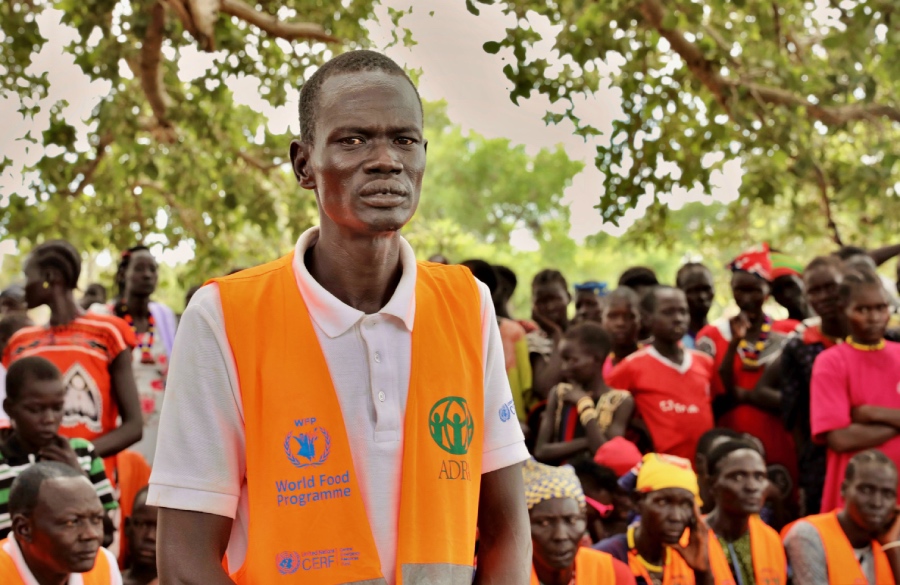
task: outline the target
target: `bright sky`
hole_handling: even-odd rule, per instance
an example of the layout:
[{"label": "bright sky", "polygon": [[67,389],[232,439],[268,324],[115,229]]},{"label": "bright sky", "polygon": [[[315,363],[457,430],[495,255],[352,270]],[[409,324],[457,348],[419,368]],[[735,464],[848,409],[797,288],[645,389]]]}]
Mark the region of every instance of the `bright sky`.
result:
[{"label": "bright sky", "polygon": [[[510,84],[501,71],[504,64],[512,59],[511,53],[491,55],[481,49],[484,42],[501,38],[505,29],[515,23],[495,6],[480,5],[481,16],[469,14],[462,0],[415,0],[415,10],[403,18],[402,24],[410,29],[418,44],[411,48],[393,47],[386,52],[406,67],[421,69],[420,92],[426,100],[446,99],[451,121],[489,137],[506,137],[532,151],[562,144],[571,158],[585,161],[585,170],[576,177],[564,196],[572,211],[572,236],[579,239],[602,230],[618,235],[644,213],[654,194],[647,194],[639,207],[629,211],[621,228],[603,224],[594,206],[599,199],[603,179],[593,164],[596,144],[573,135],[571,123],[547,127],[542,119],[550,104],[544,97],[534,97],[515,106],[508,97]],[[45,104],[66,98],[65,116],[79,131],[79,150],[87,149],[89,127],[77,121],[86,120],[99,99],[110,89],[106,82],[91,82],[74,64],[73,57],[62,50],[76,36],[74,31],[59,24],[60,12],[47,9],[38,20],[43,35],[50,39],[31,65],[33,72],[48,72],[51,88]],[[15,162],[0,177],[0,203],[12,193],[27,194],[28,176],[20,173],[21,168],[38,161],[44,150],[21,139],[30,133],[37,138],[48,127],[49,115],[46,107],[33,119],[24,119],[17,111],[21,105],[18,96],[0,97],[0,116],[5,126],[0,142],[0,160],[7,156]],[[621,112],[620,91],[605,85],[595,95],[583,96],[576,104],[576,114],[605,133],[595,140],[608,141],[612,122]],[[270,131],[298,133],[296,117],[296,92],[285,107],[274,108],[259,98],[253,82],[232,80],[229,84],[237,100],[257,108],[268,116]],[[713,182],[718,187],[711,193],[684,191],[657,195],[675,209],[690,201],[730,201],[736,199],[741,173],[739,162],[732,160]],[[409,9],[410,0],[384,0],[370,34],[375,47],[385,47],[390,41],[390,24],[386,8]],[[183,80],[199,75],[210,63],[213,56],[188,49],[179,62],[179,75]],[[559,56],[551,52],[552,43],[548,40],[535,50],[533,56],[547,56],[560,67]],[[535,16],[528,23],[541,33],[553,33],[548,21]],[[535,245],[521,232],[515,234],[513,244],[526,249]],[[171,261],[183,260],[190,250],[169,251]],[[615,64],[598,64],[602,71],[615,71]],[[8,244],[0,244],[0,255],[7,251]]]}]

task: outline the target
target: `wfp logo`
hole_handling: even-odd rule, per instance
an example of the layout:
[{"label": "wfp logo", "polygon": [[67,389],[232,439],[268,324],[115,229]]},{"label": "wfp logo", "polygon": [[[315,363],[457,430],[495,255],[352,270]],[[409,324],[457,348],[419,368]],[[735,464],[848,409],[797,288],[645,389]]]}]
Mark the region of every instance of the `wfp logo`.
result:
[{"label": "wfp logo", "polygon": [[279,572],[283,575],[289,575],[295,573],[300,567],[300,558],[299,553],[287,551],[279,553],[276,557],[276,564]]},{"label": "wfp logo", "polygon": [[435,403],[429,414],[429,432],[436,444],[445,451],[454,455],[462,455],[467,454],[474,432],[474,422],[466,400],[461,397],[450,396],[442,399]]},{"label": "wfp logo", "polygon": [[310,466],[318,466],[326,461],[330,453],[330,437],[326,430],[320,427],[316,427],[307,431],[302,431],[295,434],[291,431],[286,435],[283,445],[285,454],[290,462],[295,466],[299,468]]}]

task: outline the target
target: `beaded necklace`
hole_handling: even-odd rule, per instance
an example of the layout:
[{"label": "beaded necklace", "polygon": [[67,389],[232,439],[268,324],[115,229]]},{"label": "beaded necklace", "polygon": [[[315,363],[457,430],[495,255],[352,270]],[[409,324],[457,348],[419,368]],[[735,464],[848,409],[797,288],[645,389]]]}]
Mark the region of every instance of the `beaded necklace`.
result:
[{"label": "beaded necklace", "polygon": [[853,341],[852,336],[848,336],[845,342],[855,349],[868,352],[881,350],[885,348],[886,344],[884,339],[879,340],[876,344],[863,344]]},{"label": "beaded necklace", "polygon": [[760,368],[759,359],[763,350],[765,349],[768,338],[772,328],[772,319],[766,315],[756,342],[751,346],[747,339],[742,339],[738,345],[737,352],[745,368],[752,370]]},{"label": "beaded necklace", "polygon": [[128,311],[127,305],[123,303],[120,307],[120,312],[123,316],[123,320],[130,326],[139,342],[139,347],[141,350],[141,363],[146,364],[153,364],[157,362],[153,357],[151,351],[154,342],[155,326],[155,322],[152,314],[148,312],[148,328],[145,336],[140,336],[134,323],[134,319]]}]

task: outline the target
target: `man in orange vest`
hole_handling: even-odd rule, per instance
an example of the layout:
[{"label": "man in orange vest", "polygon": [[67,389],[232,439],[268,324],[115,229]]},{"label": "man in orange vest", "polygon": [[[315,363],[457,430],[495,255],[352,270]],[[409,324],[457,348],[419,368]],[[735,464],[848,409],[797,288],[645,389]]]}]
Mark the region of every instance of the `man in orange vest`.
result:
[{"label": "man in orange vest", "polygon": [[848,463],[841,491],[845,504],[843,509],[807,517],[796,522],[785,534],[784,543],[795,585],[892,585],[900,581],[900,516],[897,512],[897,492],[898,476],[896,467],[890,458],[875,449],[856,454]]},{"label": "man in orange vest", "polygon": [[527,584],[531,553],[520,463],[528,457],[505,372],[502,346],[490,293],[465,267],[420,263],[399,231],[411,218],[418,203],[425,166],[422,107],[415,87],[400,67],[379,53],[353,50],[329,61],[302,85],[300,100],[301,139],[290,144],[293,169],[300,186],[315,191],[321,225],[302,234],[292,252],[276,261],[215,280],[197,292],[183,316],[171,362],[148,503],[159,508],[159,564],[161,581],[171,583],[460,584],[472,584],[476,527],[481,532],[476,583]]},{"label": "man in orange vest", "polygon": [[764,503],[764,497],[768,482],[765,461],[757,448],[747,441],[733,439],[714,448],[706,459],[710,476],[710,492],[715,502],[715,508],[705,519],[710,528],[709,539],[710,564],[717,585],[729,585],[755,583],[761,585],[783,585],[787,583],[786,559],[780,536],[776,531],[764,524],[758,515]]},{"label": "man in orange vest", "polygon": [[608,554],[579,546],[587,528],[585,496],[575,472],[570,466],[556,467],[545,465],[533,460],[527,460],[523,466],[526,500],[529,510],[533,548],[533,567],[531,585],[594,585],[600,583],[612,585],[634,585],[635,579],[627,565]]},{"label": "man in orange vest", "polygon": [[67,583],[71,585],[121,585],[122,581],[114,555],[102,547],[104,510],[93,486],[85,475],[67,464],[53,461],[44,461],[32,465],[17,477],[10,490],[9,505],[13,528],[9,536],[0,542],[0,582],[4,585],[31,585],[39,583]]}]

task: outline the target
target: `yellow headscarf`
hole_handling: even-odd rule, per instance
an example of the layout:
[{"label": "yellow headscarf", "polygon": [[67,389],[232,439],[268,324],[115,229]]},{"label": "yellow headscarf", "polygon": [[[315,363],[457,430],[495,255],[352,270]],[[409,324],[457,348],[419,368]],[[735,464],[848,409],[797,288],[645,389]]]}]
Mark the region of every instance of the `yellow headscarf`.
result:
[{"label": "yellow headscarf", "polygon": [[687,490],[693,494],[697,500],[698,505],[702,504],[699,495],[699,488],[697,478],[688,460],[683,458],[665,454],[649,453],[644,456],[638,472],[636,488],[639,492],[649,492],[667,488],[681,488]]},{"label": "yellow headscarf", "polygon": [[542,464],[530,458],[523,465],[523,475],[527,507],[530,510],[540,502],[555,498],[574,498],[583,509],[585,505],[585,498],[579,480],[574,471],[570,466],[555,467]]}]

